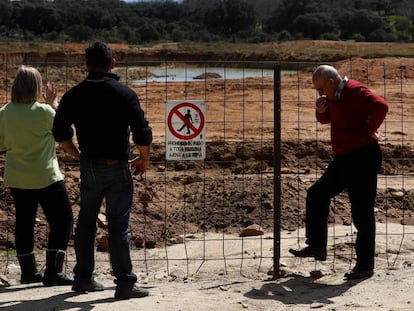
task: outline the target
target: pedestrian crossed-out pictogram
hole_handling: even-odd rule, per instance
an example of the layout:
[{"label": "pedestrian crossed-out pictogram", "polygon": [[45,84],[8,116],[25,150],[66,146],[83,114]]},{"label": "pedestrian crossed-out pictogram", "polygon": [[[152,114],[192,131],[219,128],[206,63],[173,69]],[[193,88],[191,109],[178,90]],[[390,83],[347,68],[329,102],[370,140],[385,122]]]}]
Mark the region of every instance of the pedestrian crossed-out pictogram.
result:
[{"label": "pedestrian crossed-out pictogram", "polygon": [[201,160],[205,159],[205,101],[168,101],[166,104],[166,160]]},{"label": "pedestrian crossed-out pictogram", "polygon": [[[204,126],[204,115],[200,108],[196,105],[192,103],[188,102],[184,102],[177,105],[169,112],[168,117],[168,127],[172,135],[179,139],[188,140],[195,138],[201,134],[203,130]],[[177,129],[176,124],[180,124],[180,125]],[[177,120],[181,121],[181,123],[178,123]],[[198,121],[196,124],[195,120]]]}]

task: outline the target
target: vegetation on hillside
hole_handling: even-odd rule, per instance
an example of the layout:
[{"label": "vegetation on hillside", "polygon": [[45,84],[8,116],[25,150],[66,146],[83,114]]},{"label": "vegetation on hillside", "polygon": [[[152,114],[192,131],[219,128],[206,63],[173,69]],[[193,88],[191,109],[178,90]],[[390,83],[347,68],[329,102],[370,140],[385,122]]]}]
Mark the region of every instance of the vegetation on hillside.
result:
[{"label": "vegetation on hillside", "polygon": [[347,1],[321,0],[186,0],[179,2],[168,0],[158,0],[128,3],[120,0],[0,0],[0,41],[30,41],[39,40],[61,42],[82,42],[100,39],[110,42],[126,42],[132,44],[143,44],[151,42],[186,41],[212,42],[217,41],[240,42],[250,42],[285,41],[303,39],[346,40],[380,42],[414,42],[414,1],[406,0],[351,0]]}]

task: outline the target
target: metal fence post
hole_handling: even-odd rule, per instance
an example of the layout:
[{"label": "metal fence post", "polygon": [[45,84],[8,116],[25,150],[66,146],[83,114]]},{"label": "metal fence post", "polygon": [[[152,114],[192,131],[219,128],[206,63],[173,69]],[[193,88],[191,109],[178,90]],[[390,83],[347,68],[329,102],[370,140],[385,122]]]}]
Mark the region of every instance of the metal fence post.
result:
[{"label": "metal fence post", "polygon": [[280,249],[281,229],[280,225],[281,211],[281,68],[280,64],[275,66],[274,71],[274,205],[274,222],[273,227],[274,231],[273,244],[273,279],[279,278],[280,254]]}]

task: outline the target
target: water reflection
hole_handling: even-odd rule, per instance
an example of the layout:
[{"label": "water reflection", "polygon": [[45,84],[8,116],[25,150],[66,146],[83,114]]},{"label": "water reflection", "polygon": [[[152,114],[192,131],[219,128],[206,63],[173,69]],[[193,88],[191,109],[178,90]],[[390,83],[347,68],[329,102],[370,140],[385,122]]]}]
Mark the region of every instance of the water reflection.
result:
[{"label": "water reflection", "polygon": [[273,69],[236,68],[212,67],[205,68],[194,67],[187,67],[183,68],[152,69],[148,67],[147,71],[146,78],[139,79],[135,79],[131,82],[143,83],[141,82],[184,82],[199,81],[205,79],[205,74],[215,74],[213,78],[218,79],[238,79],[256,77],[273,77]]}]

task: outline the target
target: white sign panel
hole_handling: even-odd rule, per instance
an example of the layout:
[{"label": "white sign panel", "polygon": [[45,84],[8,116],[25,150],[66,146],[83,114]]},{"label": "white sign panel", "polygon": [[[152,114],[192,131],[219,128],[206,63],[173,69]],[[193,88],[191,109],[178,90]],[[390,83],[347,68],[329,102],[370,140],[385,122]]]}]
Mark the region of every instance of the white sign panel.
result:
[{"label": "white sign panel", "polygon": [[206,106],[204,101],[187,101],[167,101],[166,106],[166,118],[167,122],[166,127],[166,160],[205,160],[205,106]]}]

